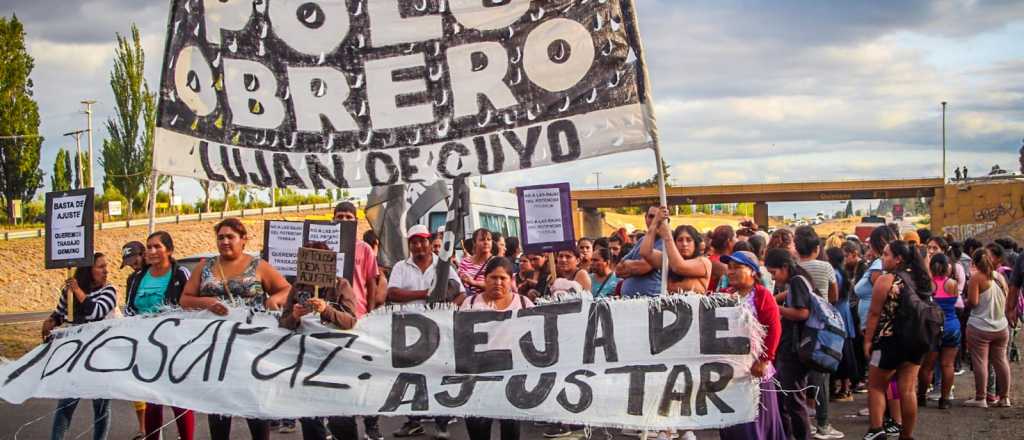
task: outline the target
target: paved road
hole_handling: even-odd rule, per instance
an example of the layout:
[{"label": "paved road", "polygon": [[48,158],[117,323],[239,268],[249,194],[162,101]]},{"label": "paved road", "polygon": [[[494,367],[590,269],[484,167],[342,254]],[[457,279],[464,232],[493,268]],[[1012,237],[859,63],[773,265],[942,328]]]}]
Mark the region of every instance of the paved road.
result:
[{"label": "paved road", "polygon": [[25,323],[40,322],[50,315],[50,312],[32,312],[28,313],[8,313],[0,314],[0,325],[7,324],[20,324]]}]

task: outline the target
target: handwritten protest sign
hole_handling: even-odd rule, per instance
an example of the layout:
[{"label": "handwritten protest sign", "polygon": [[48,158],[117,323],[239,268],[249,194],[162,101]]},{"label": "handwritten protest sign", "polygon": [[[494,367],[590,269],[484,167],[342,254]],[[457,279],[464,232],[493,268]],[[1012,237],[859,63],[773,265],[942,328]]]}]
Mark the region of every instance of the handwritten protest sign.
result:
[{"label": "handwritten protest sign", "polygon": [[573,226],[569,183],[562,183],[521,187],[516,189],[519,202],[520,222],[524,250],[529,253],[556,252],[560,250],[572,249],[576,246]]},{"label": "handwritten protest sign", "polygon": [[296,276],[298,250],[302,245],[304,222],[266,220],[264,230],[264,246],[262,254],[263,259],[285,276]]},{"label": "handwritten protest sign", "polygon": [[78,190],[47,193],[45,197],[45,229],[46,233],[45,252],[45,268],[52,269],[89,266],[93,264],[94,193],[92,188]]},{"label": "handwritten protest sign", "polygon": [[303,247],[298,249],[297,270],[297,276],[296,283],[319,287],[329,288],[337,286],[337,261],[338,253],[334,251],[308,248]]},{"label": "handwritten protest sign", "polygon": [[436,416],[507,418],[602,426],[647,428],[708,429],[752,421],[758,411],[759,385],[748,372],[759,351],[760,326],[747,308],[696,296],[617,301],[594,300],[587,296],[580,299],[546,304],[522,310],[454,312],[447,308],[409,307],[393,311],[384,309],[365,316],[351,332],[325,328],[316,320],[304,320],[299,334],[278,328],[274,315],[235,310],[225,318],[208,313],[171,312],[161,316],[96,322],[67,329],[18,360],[0,367],[0,398],[16,404],[35,397],[109,398],[171,404],[201,412],[272,419],[335,415]]},{"label": "handwritten protest sign", "polygon": [[343,222],[311,221],[304,221],[303,243],[323,242],[333,251],[337,253],[337,276],[347,278],[351,283],[354,269],[356,222],[352,221]]},{"label": "handwritten protest sign", "polygon": [[154,150],[154,169],[165,174],[246,185],[312,189],[377,186],[498,173],[653,147],[654,120],[648,95],[633,0],[451,1],[228,0],[199,2],[174,0],[167,31]]}]

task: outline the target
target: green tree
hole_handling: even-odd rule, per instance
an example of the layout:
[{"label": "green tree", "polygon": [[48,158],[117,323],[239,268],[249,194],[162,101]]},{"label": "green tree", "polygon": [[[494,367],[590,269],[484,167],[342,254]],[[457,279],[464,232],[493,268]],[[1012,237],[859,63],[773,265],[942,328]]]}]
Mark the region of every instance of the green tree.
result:
[{"label": "green tree", "polygon": [[105,180],[128,199],[128,212],[134,212],[135,199],[140,195],[150,177],[153,140],[156,117],[156,95],[152,93],[144,77],[145,59],[138,28],[132,23],[130,39],[117,33],[117,48],[115,52],[114,68],[109,78],[115,101],[116,116],[105,123],[111,138],[104,140],[101,163],[105,171]]},{"label": "green tree", "polygon": [[13,200],[19,199],[27,202],[34,198],[36,191],[43,186],[44,173],[39,167],[41,149],[43,138],[38,135],[40,120],[38,105],[33,98],[33,84],[30,75],[34,67],[34,61],[25,48],[25,32],[22,24],[15,15],[11,18],[0,17],[0,196],[3,200],[8,221],[13,219]]},{"label": "green tree", "polygon": [[69,152],[62,148],[58,151],[53,168],[53,173],[50,180],[51,187],[51,191],[69,191],[72,187],[71,183],[72,167]]}]

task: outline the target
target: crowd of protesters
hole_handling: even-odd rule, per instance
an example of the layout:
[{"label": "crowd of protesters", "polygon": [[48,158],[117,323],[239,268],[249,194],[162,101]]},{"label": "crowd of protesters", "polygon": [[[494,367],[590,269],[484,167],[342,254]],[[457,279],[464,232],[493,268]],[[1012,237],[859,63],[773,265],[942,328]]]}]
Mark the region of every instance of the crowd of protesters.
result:
[{"label": "crowd of protesters", "polygon": [[[831,425],[830,401],[850,402],[855,393],[867,393],[867,407],[861,412],[869,421],[864,439],[913,438],[918,411],[933,400],[941,411],[954,406],[953,378],[971,368],[975,392],[960,404],[972,407],[1009,407],[1010,379],[1008,357],[1016,354],[1011,335],[1020,320],[1024,265],[1015,242],[1002,240],[984,245],[973,238],[961,242],[929,234],[927,230],[900,231],[896,225],[878,226],[865,241],[838,233],[822,239],[811,226],[767,232],[746,221],[739,230],[723,225],[706,234],[689,225],[670,226],[668,208],[652,207],[645,213],[646,229],[629,233],[621,229],[606,237],[580,239],[575,247],[555,253],[525,253],[518,239],[484,229],[473,230],[442,289],[456,310],[519,310],[569,294],[591,293],[597,298],[644,298],[672,294],[726,294],[747,307],[764,327],[762,353],[752,364],[751,374],[760,379],[760,409],[754,422],[720,429],[722,439],[838,439],[846,436]],[[245,252],[250,235],[242,221],[229,217],[214,227],[217,256],[201,261],[191,272],[174,259],[174,240],[167,232],[154,232],[144,241],[124,244],[120,267],[133,270],[126,287],[125,315],[158,313],[166,307],[208,311],[222,316],[231,312],[228,304],[244,303],[256,310],[280,310],[280,327],[295,330],[303,325],[303,316],[314,314],[322,324],[346,331],[373,309],[386,305],[425,304],[439,285],[436,279],[443,234],[415,224],[406,233],[409,256],[390,268],[377,267],[375,235],[368,233],[356,245],[353,282],[338,277],[337,285],[311,296],[314,287],[292,282],[266,262]],[[66,284],[58,306],[42,327],[44,339],[56,326],[84,324],[117,315],[117,288],[107,281],[109,257],[97,253],[93,267],[78,268]],[[810,366],[801,355],[799,341],[813,312],[824,307],[834,309],[843,320],[845,338],[837,368],[826,371]],[[898,322],[909,294],[942,308],[942,332],[929,349],[909,350],[899,344],[907,330]],[[359,425],[356,416],[298,419],[304,440],[359,439]],[[487,440],[496,421],[502,440],[520,439],[522,421],[468,418],[464,421],[471,440]],[[165,426],[163,405],[135,402],[139,431],[136,439],[158,439]],[[431,423],[433,438],[447,438],[452,417],[410,418],[391,436],[400,438],[425,435]],[[297,421],[246,420],[252,439],[268,439],[273,428],[294,432]],[[52,439],[63,438],[79,399],[61,399],[53,422]],[[180,440],[195,437],[195,414],[187,408],[170,407]],[[106,438],[111,418],[109,401],[94,399],[94,439]],[[208,415],[209,436],[217,440],[230,438],[231,416]],[[584,433],[583,426],[539,424],[549,439]],[[696,437],[690,432],[624,430],[624,433],[660,439]],[[366,440],[384,439],[377,417],[361,417]],[[345,201],[335,208],[334,221],[357,221],[357,208]],[[667,286],[662,287],[662,260],[667,259]],[[311,242],[306,247],[328,249],[324,243]]]}]

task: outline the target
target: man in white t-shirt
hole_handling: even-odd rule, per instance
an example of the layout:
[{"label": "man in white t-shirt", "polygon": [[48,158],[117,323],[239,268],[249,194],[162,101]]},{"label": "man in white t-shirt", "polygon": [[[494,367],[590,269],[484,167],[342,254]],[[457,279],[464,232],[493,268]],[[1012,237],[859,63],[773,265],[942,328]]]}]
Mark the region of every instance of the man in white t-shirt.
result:
[{"label": "man in white t-shirt", "polygon": [[[438,257],[434,254],[431,244],[431,234],[424,225],[414,225],[408,230],[407,240],[410,257],[395,264],[389,277],[387,297],[389,303],[404,304],[426,304],[436,277]],[[410,437],[425,433],[419,417],[411,417],[404,425],[392,434],[396,437]],[[437,417],[435,438],[448,438],[447,425],[452,419],[448,417]],[[448,287],[450,292],[460,292],[464,289],[457,275],[457,270],[449,270]]]}]

